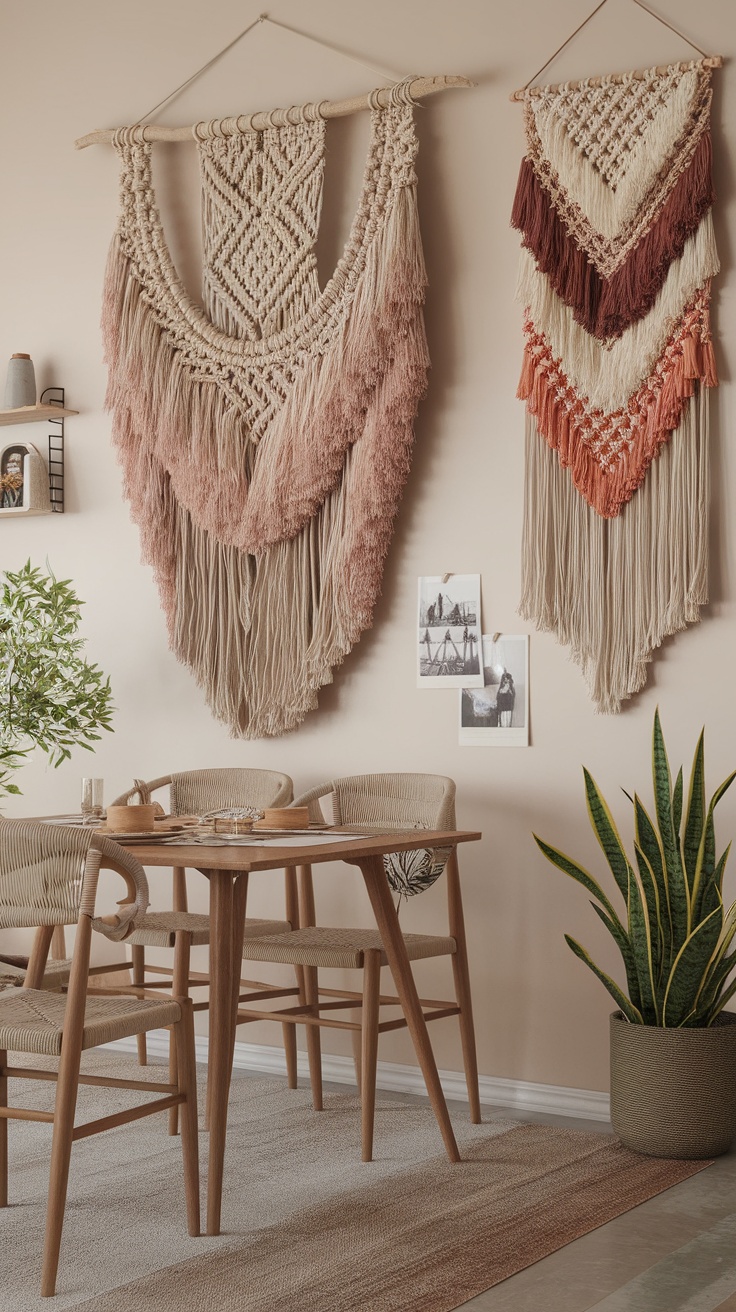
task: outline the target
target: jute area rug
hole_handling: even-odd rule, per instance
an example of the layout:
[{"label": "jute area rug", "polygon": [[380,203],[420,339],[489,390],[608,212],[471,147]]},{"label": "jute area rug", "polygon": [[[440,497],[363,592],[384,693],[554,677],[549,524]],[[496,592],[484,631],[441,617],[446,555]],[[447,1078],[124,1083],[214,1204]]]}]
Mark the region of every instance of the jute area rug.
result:
[{"label": "jute area rug", "polygon": [[[379,1098],[373,1164],[359,1161],[359,1106],[353,1095],[328,1095],[323,1114],[312,1112],[308,1090],[289,1091],[280,1080],[239,1076],[232,1083],[222,1237],[191,1239],[186,1235],[179,1141],[167,1136],[164,1115],[78,1142],[74,1147],[57,1295],[52,1304],[38,1295],[51,1128],[23,1122],[11,1122],[11,1206],[0,1215],[0,1312],[36,1312],[72,1308],[90,1312],[428,1312],[448,1312],[489,1287],[697,1171],[701,1165],[640,1158],[606,1135],[515,1123],[492,1116],[476,1128],[462,1111],[452,1116],[464,1161],[454,1167],[446,1160],[432,1113],[427,1106]],[[111,1110],[109,1090],[85,1089],[79,1120]],[[52,1086],[13,1083],[12,1102],[48,1104]],[[86,1063],[98,1073],[132,1066],[132,1058],[94,1052]],[[208,1136],[201,1134],[204,1177]]]}]

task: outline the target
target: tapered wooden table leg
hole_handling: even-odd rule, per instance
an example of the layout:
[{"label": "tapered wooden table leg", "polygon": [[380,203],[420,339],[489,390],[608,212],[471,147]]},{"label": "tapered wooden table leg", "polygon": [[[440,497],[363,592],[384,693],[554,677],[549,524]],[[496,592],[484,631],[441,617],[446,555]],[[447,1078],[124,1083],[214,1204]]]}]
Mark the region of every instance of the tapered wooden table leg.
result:
[{"label": "tapered wooden table leg", "polygon": [[231,926],[233,971],[231,1001],[231,1025],[229,1039],[229,1067],[232,1071],[232,1065],[237,1025],[237,1014],[240,990],[240,978],[243,956],[243,946],[249,872],[242,872],[236,878],[233,890],[233,909]]},{"label": "tapered wooden table leg", "polygon": [[209,1136],[210,1141],[206,1234],[213,1235],[220,1234],[221,1204],[228,1103],[234,1047],[248,880],[248,872],[208,871],[210,882],[210,994],[209,1017],[208,1097],[210,1121]]},{"label": "tapered wooden table leg", "polygon": [[427,1088],[428,1095],[438,1123],[449,1159],[458,1163],[460,1157],[439,1077],[417,991],[381,857],[377,856],[355,860],[361,870],[398,994]]},{"label": "tapered wooden table leg", "polygon": [[210,1120],[206,1234],[214,1235],[220,1234],[221,1202],[231,1061],[232,997],[236,966],[239,979],[239,963],[233,963],[233,944],[234,874],[227,870],[207,871],[210,882],[210,982],[208,1076]]}]

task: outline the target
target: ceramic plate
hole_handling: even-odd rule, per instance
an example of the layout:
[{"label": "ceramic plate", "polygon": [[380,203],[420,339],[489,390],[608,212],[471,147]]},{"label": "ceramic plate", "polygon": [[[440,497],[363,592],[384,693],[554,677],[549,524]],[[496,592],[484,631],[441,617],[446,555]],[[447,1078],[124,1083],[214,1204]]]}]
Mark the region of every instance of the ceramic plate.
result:
[{"label": "ceramic plate", "polygon": [[163,825],[151,831],[143,831],[129,832],[109,830],[105,827],[101,827],[95,831],[120,843],[132,840],[142,841],[163,838],[183,832],[184,826],[175,826]]}]

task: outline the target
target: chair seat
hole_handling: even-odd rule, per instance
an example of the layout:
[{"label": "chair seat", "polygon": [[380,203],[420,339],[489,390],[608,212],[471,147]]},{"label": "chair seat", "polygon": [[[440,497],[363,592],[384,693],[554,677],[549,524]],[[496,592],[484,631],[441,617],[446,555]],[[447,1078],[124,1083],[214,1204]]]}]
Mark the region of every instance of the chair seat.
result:
[{"label": "chair seat", "polygon": [[210,933],[210,923],[208,915],[168,910],[169,911],[147,913],[137,921],[135,928],[124,942],[129,945],[169,948],[175,946],[175,936],[177,932],[186,931],[192,934],[192,944],[197,946],[209,943]]},{"label": "chair seat", "polygon": [[[210,940],[210,921],[208,915],[173,911],[148,913],[139,920],[135,929],[126,940],[127,944],[138,946],[161,947],[174,947],[176,933],[184,930],[192,934],[192,946],[208,944]],[[290,930],[290,923],[286,921],[249,918],[245,923],[245,935],[284,934]]]},{"label": "chair seat", "polygon": [[[59,991],[68,984],[71,965],[71,960],[49,960],[46,966],[41,987],[45,990]],[[21,986],[25,977],[26,969],[4,962],[0,962],[0,990]]]},{"label": "chair seat", "polygon": [[[378,929],[309,927],[288,933],[249,938],[244,942],[243,955],[245,959],[322,967],[359,968],[363,967],[365,950],[381,950],[381,964],[385,965],[387,961]],[[455,954],[456,949],[455,939],[450,937],[415,934],[404,934],[404,940],[410,960]]]},{"label": "chair seat", "polygon": [[290,921],[271,920],[252,918],[246,918],[244,935],[247,940],[254,936],[260,938],[266,935],[287,935],[292,932]]},{"label": "chair seat", "polygon": [[[62,1045],[62,1030],[67,1002],[66,995],[47,991],[13,988],[0,993],[0,1048],[59,1057]],[[83,1045],[86,1049],[152,1029],[170,1026],[180,1020],[181,1009],[176,1001],[141,1000],[130,997],[105,996],[86,999]]]}]

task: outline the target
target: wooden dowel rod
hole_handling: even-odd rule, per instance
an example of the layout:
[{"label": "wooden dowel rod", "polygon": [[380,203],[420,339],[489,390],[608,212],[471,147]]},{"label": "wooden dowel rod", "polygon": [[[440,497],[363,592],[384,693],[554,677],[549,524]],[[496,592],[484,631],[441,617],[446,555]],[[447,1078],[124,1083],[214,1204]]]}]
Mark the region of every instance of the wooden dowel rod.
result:
[{"label": "wooden dowel rod", "polygon": [[[79,1075],[79,1083],[85,1085],[170,1094],[177,1091],[176,1086],[166,1083],[157,1083],[150,1081],[124,1080],[113,1077],[107,1077],[87,1075]],[[6,1072],[7,1077],[53,1081],[57,1080],[57,1072],[33,1068],[9,1067]]]},{"label": "wooden dowel rod", "polygon": [[35,1111],[23,1108],[4,1107],[0,1107],[0,1119],[12,1119],[37,1121],[49,1123],[53,1123],[54,1119],[54,1112],[49,1112]]},{"label": "wooden dowel rod", "polygon": [[[230,136],[249,131],[258,132],[270,126],[282,126],[295,120],[302,107],[294,106],[290,108],[220,119],[212,130],[214,135]],[[324,101],[315,106],[315,117],[329,119],[345,116],[371,108],[371,96],[383,109],[389,105],[391,87],[379,89],[373,93],[339,101]],[[475,85],[469,78],[452,75],[414,78],[409,85],[409,94],[414,101],[451,88],[470,88]],[[175,127],[171,128],[160,125],[144,125],[144,137],[146,141],[192,141],[194,134],[193,126]],[[99,129],[75,140],[76,149],[83,149],[94,144],[111,144],[116,129]],[[289,115],[295,116],[291,121]]]},{"label": "wooden dowel rod", "polygon": [[74,1128],[72,1137],[74,1142],[99,1132],[120,1126],[181,1104],[185,1101],[185,1095],[180,1092],[170,1097],[158,1099],[150,1104],[138,1105],[125,1111],[79,1125]]},{"label": "wooden dowel rod", "polygon": [[643,80],[652,72],[661,76],[675,67],[684,72],[695,66],[700,66],[713,69],[721,68],[723,64],[723,56],[712,56],[699,60],[687,61],[646,69],[595,77],[548,86],[533,86],[516,90],[508,97],[512,101],[522,101],[531,96],[539,95],[545,92],[553,93],[565,89],[575,90],[598,87],[605,83],[621,83],[628,79]]}]

